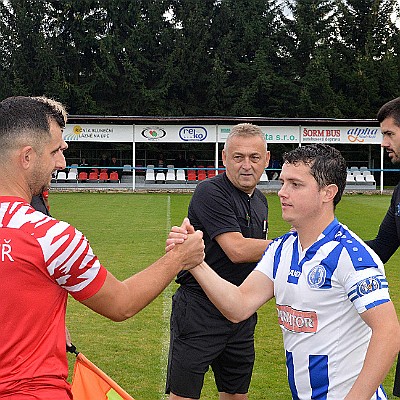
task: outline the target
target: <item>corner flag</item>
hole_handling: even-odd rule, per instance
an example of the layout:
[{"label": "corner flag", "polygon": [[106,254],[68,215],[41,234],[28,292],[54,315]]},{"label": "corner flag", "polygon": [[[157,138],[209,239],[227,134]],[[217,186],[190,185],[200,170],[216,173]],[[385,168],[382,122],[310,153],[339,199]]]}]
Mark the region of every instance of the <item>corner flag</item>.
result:
[{"label": "corner flag", "polygon": [[90,361],[81,353],[78,353],[75,362],[71,387],[74,400],[135,400],[106,374]]}]

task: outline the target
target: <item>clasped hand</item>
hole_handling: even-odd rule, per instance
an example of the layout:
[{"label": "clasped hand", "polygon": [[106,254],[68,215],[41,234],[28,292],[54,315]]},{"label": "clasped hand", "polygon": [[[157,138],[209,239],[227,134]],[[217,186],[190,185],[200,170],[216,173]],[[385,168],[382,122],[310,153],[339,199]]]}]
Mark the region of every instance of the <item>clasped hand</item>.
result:
[{"label": "clasped hand", "polygon": [[[168,252],[175,248],[177,246],[185,242],[191,234],[201,234],[202,238],[202,231],[195,231],[194,227],[190,223],[189,218],[184,218],[183,222],[182,222],[181,226],[173,226],[170,231],[166,243],[165,251]],[[195,264],[190,266],[186,266],[182,269],[188,270],[195,267]],[[203,250],[204,251],[204,242],[202,242]],[[203,261],[204,259],[204,254],[203,255]],[[200,264],[201,262],[197,263]]]}]

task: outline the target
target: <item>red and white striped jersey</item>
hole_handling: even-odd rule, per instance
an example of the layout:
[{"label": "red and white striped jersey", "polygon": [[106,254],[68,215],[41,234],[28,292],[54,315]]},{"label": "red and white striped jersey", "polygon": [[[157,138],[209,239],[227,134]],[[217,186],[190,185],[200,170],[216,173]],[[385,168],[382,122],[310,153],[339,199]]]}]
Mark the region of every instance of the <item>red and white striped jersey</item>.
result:
[{"label": "red and white striped jersey", "polygon": [[54,399],[61,398],[59,390],[69,393],[69,385],[66,380],[68,373],[65,345],[65,315],[68,292],[79,302],[89,298],[99,291],[105,280],[107,272],[101,265],[83,234],[67,223],[59,221],[34,210],[24,199],[13,197],[0,197],[0,380],[0,398],[18,394],[22,394],[43,388],[54,388]]}]

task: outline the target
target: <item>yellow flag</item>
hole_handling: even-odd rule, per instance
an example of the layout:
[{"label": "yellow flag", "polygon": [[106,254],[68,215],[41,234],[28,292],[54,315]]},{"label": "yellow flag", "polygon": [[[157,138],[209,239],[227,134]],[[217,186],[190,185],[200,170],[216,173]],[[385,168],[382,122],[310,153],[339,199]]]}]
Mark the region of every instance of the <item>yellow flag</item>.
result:
[{"label": "yellow flag", "polygon": [[76,358],[73,374],[72,383],[71,387],[74,400],[135,400],[106,374],[90,361],[81,353],[79,353]]}]

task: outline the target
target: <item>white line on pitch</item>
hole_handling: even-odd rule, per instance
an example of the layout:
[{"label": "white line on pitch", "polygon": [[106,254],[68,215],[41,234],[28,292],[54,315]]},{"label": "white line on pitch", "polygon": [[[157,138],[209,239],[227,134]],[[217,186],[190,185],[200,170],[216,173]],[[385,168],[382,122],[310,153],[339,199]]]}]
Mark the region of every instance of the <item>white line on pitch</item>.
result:
[{"label": "white line on pitch", "polygon": [[[165,394],[165,387],[167,367],[169,346],[169,323],[170,319],[171,307],[172,285],[171,284],[163,291],[162,296],[163,301],[162,304],[162,322],[161,341],[162,345],[160,359],[161,380],[159,391],[160,396],[160,400],[164,400],[169,397]],[[171,228],[171,196],[168,194],[167,201],[166,224],[166,233],[168,234]]]}]

